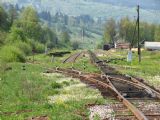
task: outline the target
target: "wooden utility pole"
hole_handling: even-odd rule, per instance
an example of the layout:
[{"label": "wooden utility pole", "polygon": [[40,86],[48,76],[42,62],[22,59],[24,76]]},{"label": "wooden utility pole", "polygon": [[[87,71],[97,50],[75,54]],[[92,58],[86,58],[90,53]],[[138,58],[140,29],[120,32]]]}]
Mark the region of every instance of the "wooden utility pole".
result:
[{"label": "wooden utility pole", "polygon": [[140,24],[139,18],[140,20],[139,15],[139,4],[137,7],[138,19],[137,17],[138,27],[138,51],[139,63],[141,62],[141,52],[140,39],[140,33],[139,22]]}]

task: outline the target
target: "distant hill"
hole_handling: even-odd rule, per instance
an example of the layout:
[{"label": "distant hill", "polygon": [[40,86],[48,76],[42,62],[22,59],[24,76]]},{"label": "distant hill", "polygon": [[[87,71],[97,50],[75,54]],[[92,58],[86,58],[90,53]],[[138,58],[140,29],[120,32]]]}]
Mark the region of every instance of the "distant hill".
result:
[{"label": "distant hill", "polygon": [[53,14],[54,14],[58,11],[62,11],[61,12],[71,16],[78,16],[82,14],[87,14],[91,16],[96,19],[99,18],[103,18],[101,19],[106,20],[112,17],[117,20],[121,19],[123,17],[128,16],[132,19],[137,15],[136,10],[136,5],[139,4],[140,4],[141,9],[140,11],[141,21],[146,21],[152,23],[159,23],[160,25],[160,0],[2,0],[2,2],[10,2],[19,4],[21,6],[32,5],[40,11],[45,10],[49,11]]},{"label": "distant hill", "polygon": [[160,10],[160,0],[91,0],[94,2],[102,3],[115,5],[119,6],[134,7],[137,5],[138,5],[142,6],[140,7],[144,9],[155,10]]}]

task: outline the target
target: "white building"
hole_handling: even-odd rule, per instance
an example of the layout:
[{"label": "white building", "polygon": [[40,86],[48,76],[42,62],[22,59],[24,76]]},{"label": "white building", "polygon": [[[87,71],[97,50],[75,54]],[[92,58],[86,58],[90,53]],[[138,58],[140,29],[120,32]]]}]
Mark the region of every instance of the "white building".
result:
[{"label": "white building", "polygon": [[160,42],[145,42],[144,46],[146,48],[144,49],[153,50],[160,50]]}]

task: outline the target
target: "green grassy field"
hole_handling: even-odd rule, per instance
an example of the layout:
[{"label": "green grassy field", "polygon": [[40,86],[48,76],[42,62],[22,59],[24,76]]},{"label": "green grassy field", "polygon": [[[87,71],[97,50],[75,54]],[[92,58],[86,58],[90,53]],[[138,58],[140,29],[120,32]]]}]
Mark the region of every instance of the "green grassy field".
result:
[{"label": "green grassy field", "polygon": [[133,52],[133,58],[132,62],[127,62],[127,50],[120,50],[112,51],[113,50],[106,52],[107,55],[99,57],[104,60],[111,58],[126,58],[125,60],[121,61],[114,60],[109,63],[107,63],[114,67],[120,71],[124,74],[128,74],[133,76],[137,76],[142,78],[144,79],[150,84],[160,88],[160,56],[160,52],[158,51],[142,51],[142,60],[140,64],[138,61],[138,57],[137,52]]},{"label": "green grassy field", "polygon": [[[0,76],[0,120],[22,120],[38,116],[48,116],[49,119],[54,120],[81,120],[89,118],[89,111],[86,106],[88,104],[103,104],[113,102],[110,98],[106,99],[103,98],[98,90],[88,87],[77,79],[70,78],[60,74],[55,73],[49,74],[42,73],[49,68],[58,67],[62,67],[66,68],[69,67],[73,67],[82,71],[87,72],[94,72],[99,73],[100,71],[93,65],[89,61],[89,57],[83,57],[74,63],[61,64],[63,63],[61,62],[71,54],[68,54],[63,57],[55,57],[53,62],[51,62],[51,57],[43,54],[39,54],[34,57],[35,61],[36,62],[32,63],[32,56],[28,57],[26,63],[1,63]],[[120,71],[125,74],[139,76],[146,79],[149,83],[159,88],[159,75],[160,69],[159,65],[160,53],[158,52],[148,52],[144,51],[142,54],[142,63],[138,63],[137,55],[135,52],[133,55],[133,62],[129,63],[125,61],[113,61],[109,64],[115,67]],[[118,51],[102,52],[107,55],[99,57],[102,59],[126,57],[128,51],[122,51],[120,50]],[[85,70],[83,64],[85,64]],[[73,53],[77,51],[71,52]]]},{"label": "green grassy field", "polygon": [[[78,51],[72,51],[71,54],[67,54],[62,57],[54,57],[53,59],[53,62],[51,62],[52,60],[51,60],[52,58],[49,56],[45,56],[47,55],[41,54],[37,55],[34,57],[35,63],[40,64],[44,67],[47,68],[53,68],[57,67],[70,68],[72,67],[79,70],[86,72],[94,73],[95,72],[100,72],[98,68],[90,63],[90,59],[87,57],[82,57],[79,59],[74,63],[65,63],[64,65],[63,61],[72,54],[77,53],[75,52],[80,52]],[[31,63],[33,58],[31,55],[30,57],[27,58],[30,59]],[[84,64],[85,66],[85,67],[83,66]]]},{"label": "green grassy field", "polygon": [[[1,64],[0,79],[0,88],[1,86],[0,95],[0,120],[22,120],[38,116],[48,116],[52,120],[80,120],[87,119],[89,115],[89,111],[86,107],[87,104],[92,104],[96,103],[99,104],[103,104],[107,102],[101,95],[99,91],[92,88],[88,88],[85,84],[81,83],[79,80],[66,77],[60,74],[46,74],[42,73],[48,68],[51,68],[56,66],[61,67],[70,67],[72,66],[88,72],[92,72],[99,71],[89,63],[87,58],[78,60],[75,64],[69,63],[65,65],[61,63],[68,55],[61,58],[55,58],[55,62],[51,63],[51,57],[42,54],[34,56],[35,62],[31,64],[32,56],[27,58],[31,62],[23,63],[5,63]],[[87,64],[87,68],[84,70],[82,66],[83,61]]]}]

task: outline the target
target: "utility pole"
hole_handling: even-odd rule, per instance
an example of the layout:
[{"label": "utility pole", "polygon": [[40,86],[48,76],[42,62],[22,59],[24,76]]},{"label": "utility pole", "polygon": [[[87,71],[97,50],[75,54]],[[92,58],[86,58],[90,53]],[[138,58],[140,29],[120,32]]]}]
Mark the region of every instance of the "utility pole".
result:
[{"label": "utility pole", "polygon": [[141,62],[141,52],[140,39],[140,35],[139,22],[140,22],[139,19],[140,19],[139,16],[139,4],[137,7],[138,19],[137,17],[138,27],[138,51],[139,63]]}]

